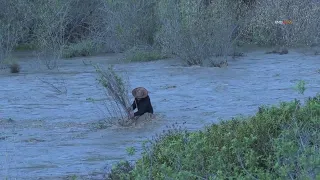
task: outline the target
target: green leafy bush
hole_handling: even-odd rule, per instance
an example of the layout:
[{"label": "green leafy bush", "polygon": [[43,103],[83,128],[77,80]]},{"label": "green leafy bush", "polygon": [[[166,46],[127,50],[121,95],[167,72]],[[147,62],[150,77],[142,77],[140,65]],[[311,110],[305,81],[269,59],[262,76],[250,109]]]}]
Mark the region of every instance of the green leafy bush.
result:
[{"label": "green leafy bush", "polygon": [[70,44],[64,48],[62,56],[65,58],[79,57],[84,56],[89,56],[96,52],[97,50],[97,48],[95,44],[91,41],[90,41],[86,40],[88,41],[83,41],[76,43]]},{"label": "green leafy bush", "polygon": [[303,105],[297,100],[290,102],[282,102],[279,106],[265,107],[260,107],[256,115],[249,117],[239,117],[206,127],[204,131],[190,132],[175,128],[167,131],[150,142],[148,146],[144,145],[143,157],[137,161],[135,168],[130,174],[132,179],[164,179],[168,178],[179,179],[280,179],[315,179],[320,178],[320,95],[315,96],[317,97],[307,99]]},{"label": "green leafy bush", "polygon": [[163,55],[160,50],[153,49],[152,47],[133,47],[125,53],[125,60],[130,62],[134,62],[149,61],[158,60],[167,58],[167,56]]},{"label": "green leafy bush", "polygon": [[120,161],[120,162],[113,166],[110,173],[108,174],[107,179],[114,180],[128,180],[132,179],[131,171],[132,171],[134,167],[130,162],[126,161]]},{"label": "green leafy bush", "polygon": [[35,50],[37,49],[36,45],[33,43],[20,43],[22,44],[17,44],[19,45],[15,46],[14,50],[19,51]]},{"label": "green leafy bush", "polygon": [[127,60],[133,62],[146,61],[150,61],[163,59],[166,57],[162,56],[159,52],[152,51],[154,52],[147,52],[139,51],[141,52],[137,52],[131,56],[127,57]]}]

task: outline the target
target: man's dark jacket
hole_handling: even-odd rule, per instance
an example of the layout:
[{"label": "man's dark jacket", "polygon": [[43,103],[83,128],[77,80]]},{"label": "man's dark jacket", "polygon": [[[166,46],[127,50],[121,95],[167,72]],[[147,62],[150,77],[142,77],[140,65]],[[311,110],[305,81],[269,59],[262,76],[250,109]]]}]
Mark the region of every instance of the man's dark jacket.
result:
[{"label": "man's dark jacket", "polygon": [[151,104],[151,102],[149,96],[146,97],[139,100],[137,99],[136,98],[132,105],[132,109],[135,110],[137,107],[138,109],[138,111],[134,113],[134,116],[140,116],[147,112],[153,114],[153,108]]}]

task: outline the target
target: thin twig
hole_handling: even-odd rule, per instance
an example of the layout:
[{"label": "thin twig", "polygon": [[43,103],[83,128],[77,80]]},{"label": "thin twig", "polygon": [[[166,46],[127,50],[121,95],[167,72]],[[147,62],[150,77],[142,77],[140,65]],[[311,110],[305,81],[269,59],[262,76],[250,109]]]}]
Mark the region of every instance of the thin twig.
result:
[{"label": "thin twig", "polygon": [[38,77],[35,78],[39,79],[42,83],[49,85],[52,89],[53,87],[54,91],[60,94],[66,94],[67,93],[67,89],[65,85],[64,87],[64,91],[63,91],[56,86],[54,84],[44,80]]}]

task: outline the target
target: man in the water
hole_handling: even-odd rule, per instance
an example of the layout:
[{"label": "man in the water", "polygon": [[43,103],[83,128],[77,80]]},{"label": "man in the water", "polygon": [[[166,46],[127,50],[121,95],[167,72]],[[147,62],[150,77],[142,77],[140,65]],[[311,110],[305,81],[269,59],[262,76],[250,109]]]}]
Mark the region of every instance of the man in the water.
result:
[{"label": "man in the water", "polygon": [[[131,107],[127,108],[130,113],[130,118],[137,118],[148,113],[153,114],[153,108],[151,104],[150,98],[146,89],[142,87],[138,87],[132,90],[132,95],[133,95],[135,99],[131,106]],[[133,112],[137,107],[138,111],[137,112]]]}]

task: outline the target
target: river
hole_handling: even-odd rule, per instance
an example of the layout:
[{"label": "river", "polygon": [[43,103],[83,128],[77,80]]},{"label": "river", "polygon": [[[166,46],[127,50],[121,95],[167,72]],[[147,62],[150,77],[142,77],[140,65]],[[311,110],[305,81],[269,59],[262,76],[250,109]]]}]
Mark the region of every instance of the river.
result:
[{"label": "river", "polygon": [[[264,54],[265,51],[254,51],[247,54],[243,57],[229,62],[229,66],[224,68],[190,67],[184,67],[178,59],[171,59],[140,63],[117,64],[119,55],[103,55],[91,57],[82,57],[59,61],[61,68],[54,70],[48,70],[37,65],[35,58],[31,56],[17,56],[22,68],[20,74],[11,74],[6,70],[0,70],[0,179],[58,179],[62,177],[75,175],[92,176],[105,172],[106,165],[122,159],[129,159],[134,160],[140,156],[142,142],[160,132],[168,125],[175,123],[181,124],[189,130],[197,130],[210,123],[218,123],[220,118],[225,119],[241,114],[250,115],[257,111],[259,105],[269,105],[298,98],[302,99],[320,92],[320,56],[308,55],[293,51],[286,55]],[[103,89],[97,84],[95,71],[93,67],[82,62],[90,62],[104,65],[113,64],[118,72],[127,72],[130,80],[130,87],[145,86],[150,92],[150,97],[156,113],[160,118],[155,122],[134,128],[99,128],[98,122],[106,116],[103,105],[86,100],[90,98],[99,99],[105,98]],[[293,88],[299,80],[304,80],[307,88],[304,95],[298,94]],[[135,156],[127,156],[126,147],[134,147],[138,150]]]}]

